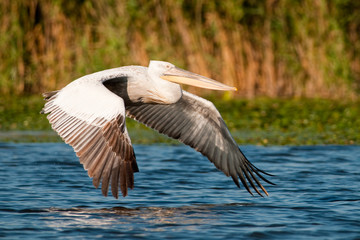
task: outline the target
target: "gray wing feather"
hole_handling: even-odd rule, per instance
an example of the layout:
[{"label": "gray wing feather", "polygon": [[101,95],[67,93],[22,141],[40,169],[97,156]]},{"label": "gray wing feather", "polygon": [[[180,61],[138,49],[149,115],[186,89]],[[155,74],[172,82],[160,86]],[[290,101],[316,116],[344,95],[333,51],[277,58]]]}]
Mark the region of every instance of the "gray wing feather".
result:
[{"label": "gray wing feather", "polygon": [[163,104],[136,104],[126,106],[126,115],[168,136],[178,140],[202,153],[205,156],[219,169],[224,172],[227,176],[231,176],[236,185],[240,187],[238,179],[243,183],[248,192],[252,194],[249,185],[260,195],[262,195],[256,186],[259,186],[267,196],[268,194],[257,177],[269,183],[273,184],[264,178],[261,173],[270,175],[252,165],[241,151],[229,131],[220,114],[212,103],[204,99],[187,92],[183,91],[183,96],[178,102],[169,105]]},{"label": "gray wing feather", "polygon": [[88,175],[93,178],[93,185],[98,188],[102,180],[102,194],[107,197],[110,181],[111,183],[111,190],[114,197],[118,198],[119,187],[124,197],[127,195],[127,188],[134,188],[134,179],[133,174],[138,171],[136,160],[132,145],[125,126],[125,116],[120,115],[116,118],[112,119],[111,121],[99,118],[97,121],[98,124],[92,124],[80,119],[76,116],[72,116],[55,104],[54,102],[59,91],[44,94],[46,103],[41,113],[48,114],[48,119],[54,129],[66,143],[72,146],[84,167],[88,171]]}]

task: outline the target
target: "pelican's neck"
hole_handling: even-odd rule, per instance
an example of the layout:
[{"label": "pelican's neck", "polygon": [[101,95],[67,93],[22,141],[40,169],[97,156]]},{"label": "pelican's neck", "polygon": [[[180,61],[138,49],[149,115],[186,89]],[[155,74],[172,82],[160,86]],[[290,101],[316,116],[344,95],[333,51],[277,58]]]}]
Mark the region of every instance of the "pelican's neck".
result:
[{"label": "pelican's neck", "polygon": [[149,66],[148,70],[147,68],[149,78],[150,78],[152,84],[150,88],[151,89],[147,89],[152,96],[156,96],[151,100],[154,102],[164,104],[171,104],[176,102],[182,97],[182,93],[181,86],[178,84],[167,81],[159,77],[163,74],[156,71]]}]

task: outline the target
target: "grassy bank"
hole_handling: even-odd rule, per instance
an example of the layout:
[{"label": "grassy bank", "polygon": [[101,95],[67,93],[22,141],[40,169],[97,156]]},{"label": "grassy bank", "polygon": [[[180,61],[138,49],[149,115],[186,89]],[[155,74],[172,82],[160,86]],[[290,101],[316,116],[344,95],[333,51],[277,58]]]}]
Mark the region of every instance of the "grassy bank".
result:
[{"label": "grassy bank", "polygon": [[[360,101],[341,101],[318,99],[275,99],[261,98],[252,100],[218,100],[214,101],[226,122],[236,141],[240,144],[285,145],[330,144],[360,144]],[[0,103],[0,141],[61,141],[58,137],[54,134],[45,116],[39,114],[44,102],[40,96],[20,97],[3,99]],[[177,143],[132,120],[128,120],[127,124],[133,143],[139,144],[164,143]],[[215,100],[214,96],[207,99]]]}]

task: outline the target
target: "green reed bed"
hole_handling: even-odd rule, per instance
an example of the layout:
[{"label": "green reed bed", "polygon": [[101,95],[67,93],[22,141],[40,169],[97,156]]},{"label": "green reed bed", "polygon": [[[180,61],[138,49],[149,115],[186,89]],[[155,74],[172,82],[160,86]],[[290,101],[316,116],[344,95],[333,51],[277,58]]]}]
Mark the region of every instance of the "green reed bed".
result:
[{"label": "green reed bed", "polygon": [[[338,144],[360,144],[360,101],[347,101],[316,99],[276,99],[260,98],[252,100],[237,99],[233,100],[220,100],[210,96],[208,100],[213,100],[223,117],[234,137],[239,144],[284,145]],[[39,114],[44,102],[41,97],[36,95],[23,97],[6,97],[0,100],[0,141],[31,142],[47,142],[60,141],[59,137],[52,131],[45,115]],[[127,125],[134,144],[147,144],[160,143],[174,144],[178,143],[132,120],[128,120]]]}]

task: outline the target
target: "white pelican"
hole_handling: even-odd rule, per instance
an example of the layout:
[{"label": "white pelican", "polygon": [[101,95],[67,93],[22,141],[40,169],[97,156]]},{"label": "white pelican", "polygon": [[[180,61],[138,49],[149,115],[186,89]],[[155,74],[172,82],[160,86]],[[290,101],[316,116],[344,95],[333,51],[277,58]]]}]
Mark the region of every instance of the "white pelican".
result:
[{"label": "white pelican", "polygon": [[102,194],[107,197],[110,181],[112,194],[117,199],[119,187],[125,198],[128,188],[134,189],[134,172],[139,172],[135,155],[125,123],[125,116],[132,118],[170,137],[178,140],[200,152],[204,155],[219,169],[224,172],[226,176],[231,176],[236,185],[240,188],[239,179],[251,195],[250,185],[260,196],[259,186],[266,195],[268,194],[257,177],[271,184],[259,173],[268,174],[256,167],[247,160],[232,137],[220,114],[212,103],[202,98],[182,90],[178,83],[188,84],[199,87],[217,90],[236,90],[236,88],[228,86],[208,78],[178,68],[168,62],[158,61],[150,61],[149,67],[135,66],[128,66],[105,70],[84,76],[72,82],[60,90],[44,94],[46,103],[41,113],[48,114],[48,119],[52,127],[66,143],[72,146],[88,174],[93,180],[93,185],[98,188],[102,179]]}]

